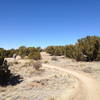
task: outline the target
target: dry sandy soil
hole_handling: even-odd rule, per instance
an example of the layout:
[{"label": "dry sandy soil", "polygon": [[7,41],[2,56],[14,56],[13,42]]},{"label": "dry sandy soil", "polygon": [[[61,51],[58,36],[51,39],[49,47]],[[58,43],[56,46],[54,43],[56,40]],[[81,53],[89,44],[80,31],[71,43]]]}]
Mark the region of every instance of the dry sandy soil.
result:
[{"label": "dry sandy soil", "polygon": [[8,59],[8,62],[10,62],[10,68],[12,73],[17,76],[17,75],[21,76],[16,80],[14,80],[13,84],[6,87],[0,87],[0,100],[100,100],[100,62],[90,62],[92,63],[86,62],[77,62],[71,59],[68,59],[62,56],[58,56],[56,60],[52,60],[52,56],[49,55],[44,52],[41,53],[42,57],[42,61],[41,59],[42,65],[43,67],[38,71],[34,70],[33,66],[30,64],[34,61],[28,59],[20,60]]},{"label": "dry sandy soil", "polygon": [[[52,68],[59,69],[60,71],[68,73],[73,76],[78,80],[79,86],[76,90],[75,88],[76,91],[71,93],[74,95],[70,96],[70,98],[68,100],[100,100],[100,62],[76,62],[75,60],[64,58],[66,57],[60,56],[61,57],[57,56],[59,57],[56,56],[56,60],[53,60],[52,62],[52,55],[51,57],[48,53],[47,55],[44,51],[44,53],[42,53],[42,56],[43,60],[41,61],[48,63],[43,65],[45,66],[49,66],[47,67]],[[61,100],[67,100],[66,98],[64,99]],[[66,93],[65,94],[66,96]]]}]

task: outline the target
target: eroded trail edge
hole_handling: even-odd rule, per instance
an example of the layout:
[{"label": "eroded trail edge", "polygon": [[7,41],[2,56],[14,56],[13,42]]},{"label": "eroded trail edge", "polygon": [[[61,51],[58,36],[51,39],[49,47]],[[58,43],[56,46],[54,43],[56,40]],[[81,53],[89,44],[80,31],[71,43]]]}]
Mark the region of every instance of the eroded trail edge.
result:
[{"label": "eroded trail edge", "polygon": [[76,91],[76,93],[72,94],[72,95],[69,100],[100,100],[100,84],[94,79],[89,75],[85,74],[85,73],[74,70],[63,68],[61,68],[59,67],[46,64],[43,64],[44,67],[53,68],[63,72],[69,73],[70,74],[77,78],[79,82],[79,87]]}]

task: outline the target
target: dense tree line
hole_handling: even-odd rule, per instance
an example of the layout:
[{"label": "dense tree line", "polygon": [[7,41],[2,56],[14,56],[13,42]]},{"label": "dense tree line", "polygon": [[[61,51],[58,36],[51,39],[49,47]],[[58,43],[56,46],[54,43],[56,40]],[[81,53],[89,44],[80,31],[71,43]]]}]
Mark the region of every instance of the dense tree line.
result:
[{"label": "dense tree line", "polygon": [[0,57],[4,57],[2,58],[8,57],[12,57],[15,52],[17,51],[13,49],[10,50],[6,50],[2,48],[0,48]]},{"label": "dense tree line", "polygon": [[64,55],[65,51],[65,47],[63,46],[48,46],[45,50],[46,52],[52,55],[59,56]]},{"label": "dense tree line", "polygon": [[79,39],[75,45],[58,46],[50,46],[45,49],[45,51],[51,54],[52,55],[58,55],[56,56],[65,55],[67,57],[75,59],[78,61],[100,61],[100,37],[94,36],[87,36],[87,37]]},{"label": "dense tree line", "polygon": [[40,53],[40,48],[30,47],[20,46],[22,47],[17,48],[19,49],[14,49],[6,50],[2,48],[0,48],[0,57],[4,58],[13,57],[14,54],[19,55],[23,58],[27,56],[29,59],[33,59],[37,60],[41,58]]},{"label": "dense tree line", "polygon": [[23,58],[27,56],[29,59],[33,59],[37,60],[41,58],[40,51],[39,52],[40,49],[33,47],[29,47],[21,46],[18,50],[18,54]]}]

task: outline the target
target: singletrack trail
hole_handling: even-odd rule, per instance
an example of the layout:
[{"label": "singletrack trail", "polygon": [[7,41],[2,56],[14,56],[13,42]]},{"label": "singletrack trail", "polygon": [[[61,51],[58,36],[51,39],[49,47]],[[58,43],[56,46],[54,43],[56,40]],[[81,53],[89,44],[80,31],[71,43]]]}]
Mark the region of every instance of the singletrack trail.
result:
[{"label": "singletrack trail", "polygon": [[48,64],[44,64],[42,65],[49,68],[53,68],[60,71],[68,73],[72,75],[78,79],[79,83],[79,87],[76,91],[76,93],[73,93],[71,97],[70,96],[70,100],[100,100],[100,84],[94,79],[89,75],[88,75],[83,72],[81,72],[74,70],[63,68],[57,66],[53,66]]}]

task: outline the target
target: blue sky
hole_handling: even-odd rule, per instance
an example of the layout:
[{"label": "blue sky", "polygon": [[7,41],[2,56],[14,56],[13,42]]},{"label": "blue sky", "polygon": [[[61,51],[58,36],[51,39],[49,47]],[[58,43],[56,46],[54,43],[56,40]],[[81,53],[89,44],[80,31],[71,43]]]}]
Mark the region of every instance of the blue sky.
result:
[{"label": "blue sky", "polygon": [[0,0],[0,47],[6,48],[7,49],[12,48],[16,48],[22,45],[29,46],[38,46],[45,47],[49,45],[62,45],[75,43],[78,38],[84,37],[88,35],[93,35],[100,36],[100,0]]}]

